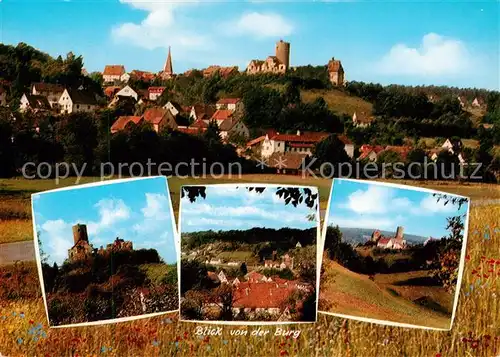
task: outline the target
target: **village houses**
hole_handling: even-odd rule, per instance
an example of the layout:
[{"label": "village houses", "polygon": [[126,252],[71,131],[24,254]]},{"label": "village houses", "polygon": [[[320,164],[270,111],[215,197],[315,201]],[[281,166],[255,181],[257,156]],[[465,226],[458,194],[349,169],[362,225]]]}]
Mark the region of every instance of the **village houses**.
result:
[{"label": "village houses", "polygon": [[29,110],[34,112],[41,111],[50,111],[51,109],[50,104],[45,96],[28,94],[24,93],[20,99],[19,112],[25,112]]},{"label": "village houses", "polygon": [[126,73],[125,68],[123,65],[106,65],[102,74],[104,83],[110,83],[117,82],[121,81],[121,77]]},{"label": "village houses", "polygon": [[355,127],[359,127],[363,128],[367,127],[371,125],[372,118],[364,112],[354,112],[352,118],[353,126]]},{"label": "village houses", "polygon": [[154,101],[156,101],[163,93],[165,89],[165,87],[149,87],[148,90],[148,94],[149,100]]},{"label": "village houses", "polygon": [[219,110],[228,110],[232,112],[243,113],[244,106],[243,105],[243,101],[239,98],[222,98],[217,101],[216,105],[216,109]]},{"label": "village houses", "polygon": [[[330,133],[314,132],[305,132],[297,131],[297,134],[267,134],[251,141],[246,145],[250,147],[260,147],[260,153],[263,158],[268,158],[277,153],[288,153],[286,152],[298,153],[306,155],[311,155],[316,144],[325,139],[330,135]],[[344,144],[344,148],[348,156],[352,158],[354,155],[354,145],[346,136],[340,135],[338,137]]]},{"label": "village houses", "polygon": [[445,140],[445,141],[440,148],[431,151],[431,160],[436,161],[440,152],[442,151],[446,151],[452,154],[456,154],[461,164],[465,164],[466,160],[462,152],[463,148],[463,144],[461,140],[460,139],[456,140],[453,140],[449,138]]},{"label": "village houses", "polygon": [[64,86],[56,84],[42,83],[33,83],[31,89],[31,94],[37,96],[42,96],[46,97],[51,107],[52,108],[58,110],[59,100],[64,91]]},{"label": "village houses", "polygon": [[91,112],[95,111],[97,109],[98,105],[95,94],[94,94],[83,89],[71,90],[65,89],[59,100],[59,104],[60,112],[63,113]]},{"label": "village houses", "polygon": [[[214,283],[221,284],[229,284],[233,289],[233,295],[232,308],[233,316],[235,317],[244,312],[250,319],[261,313],[266,313],[279,318],[276,321],[281,321],[290,320],[290,308],[295,308],[298,306],[292,306],[287,303],[287,299],[295,292],[301,291],[309,294],[312,290],[309,285],[296,280],[289,280],[283,279],[277,276],[273,278],[264,275],[255,271],[250,272],[245,276],[245,280],[241,281],[237,278],[231,281],[227,277],[222,270],[218,273],[210,271],[206,274]],[[205,303],[203,307],[205,311],[218,307],[213,303]],[[302,303],[300,300],[297,305],[300,307]]]}]

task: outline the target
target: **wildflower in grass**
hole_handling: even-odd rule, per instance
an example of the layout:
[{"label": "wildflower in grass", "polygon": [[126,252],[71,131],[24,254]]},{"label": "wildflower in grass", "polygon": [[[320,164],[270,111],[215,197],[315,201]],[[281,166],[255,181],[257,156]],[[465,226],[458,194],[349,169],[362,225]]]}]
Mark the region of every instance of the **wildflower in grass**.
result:
[{"label": "wildflower in grass", "polygon": [[17,340],[17,342],[18,344],[22,344],[23,343],[23,339],[19,337]]}]

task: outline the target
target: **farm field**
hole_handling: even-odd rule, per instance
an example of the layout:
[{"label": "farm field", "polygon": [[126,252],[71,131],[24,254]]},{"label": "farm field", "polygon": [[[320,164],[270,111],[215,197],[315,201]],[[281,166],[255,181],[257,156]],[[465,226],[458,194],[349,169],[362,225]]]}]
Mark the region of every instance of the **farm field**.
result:
[{"label": "farm field", "polygon": [[[275,327],[270,328],[271,333],[250,343],[246,337],[241,338],[230,335],[230,327],[223,327],[222,336],[201,339],[194,335],[196,324],[177,322],[177,314],[170,314],[159,317],[111,325],[61,329],[49,329],[36,271],[34,264],[0,267],[0,320],[2,324],[0,331],[0,352],[8,356],[61,355],[98,356],[146,355],[151,356],[185,355],[212,356],[216,350],[218,356],[278,356],[282,355],[299,356],[421,356],[472,356],[489,357],[500,355],[500,308],[498,301],[500,290],[499,264],[491,266],[490,261],[500,261],[500,235],[498,220],[500,213],[500,205],[476,206],[472,204],[470,215],[467,257],[456,316],[452,330],[448,332],[398,328],[365,323],[319,314],[317,323],[294,326],[277,325],[285,330],[299,328],[302,334],[296,339],[274,336]],[[500,198],[500,187],[494,185],[423,182],[416,182],[421,186],[469,196],[475,201],[496,199]],[[0,187],[13,196],[22,190],[36,192],[39,183],[43,189],[54,188],[54,182],[14,180],[0,180]],[[322,206],[326,207],[330,184],[329,180],[305,180],[295,177],[266,175],[271,182],[293,182],[304,184],[319,183]],[[257,182],[265,182],[263,175],[252,175],[242,180]],[[170,183],[172,194],[180,187],[182,180],[171,179]],[[392,283],[392,278],[386,281],[376,276],[376,284]],[[256,330],[257,325],[244,328],[250,332]],[[67,180],[66,184],[72,184],[74,180]],[[195,183],[207,183],[203,179]],[[495,274],[489,273],[492,268]]]}]

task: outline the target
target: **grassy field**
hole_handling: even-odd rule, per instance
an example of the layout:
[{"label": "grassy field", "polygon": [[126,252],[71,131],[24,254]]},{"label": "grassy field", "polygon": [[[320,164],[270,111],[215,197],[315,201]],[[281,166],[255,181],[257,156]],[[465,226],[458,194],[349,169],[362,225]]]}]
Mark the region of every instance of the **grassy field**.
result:
[{"label": "grassy field", "polygon": [[[325,273],[320,288],[321,293],[319,309],[326,312],[384,320],[402,323],[413,324],[446,329],[450,324],[451,314],[438,313],[412,302],[424,295],[431,296],[437,305],[444,304],[443,310],[450,312],[451,296],[443,302],[443,295],[448,295],[443,288],[433,287],[411,287],[404,285],[397,285],[413,277],[427,276],[426,272],[417,272],[421,274],[377,274],[376,277],[382,276],[382,280],[391,280],[391,282],[371,281],[368,276],[354,273],[334,262],[324,258],[324,267]],[[331,306],[323,306],[324,302],[333,302]]]},{"label": "grassy field", "polygon": [[[317,324],[282,326],[260,326],[242,327],[250,332],[259,329],[269,329],[270,333],[263,337],[235,337],[230,335],[231,327],[223,327],[222,336],[213,336],[207,339],[194,336],[196,324],[176,322],[176,314],[110,325],[61,329],[48,329],[34,264],[23,267],[0,267],[0,353],[9,356],[194,356],[323,356],[327,357],[364,356],[477,356],[492,357],[500,355],[500,305],[498,301],[500,294],[500,234],[498,220],[500,213],[500,205],[471,207],[467,255],[464,276],[455,322],[451,331],[445,332],[399,328],[358,322],[319,314]],[[416,182],[414,184],[469,196],[475,201],[500,197],[498,185],[468,185]],[[54,183],[32,181],[0,180],[0,187],[8,190],[9,195],[16,195],[20,192],[54,188]],[[280,182],[319,185],[323,206],[328,198],[330,180],[304,180],[294,177],[279,176]],[[277,327],[302,330],[300,336],[294,339],[273,335]],[[277,182],[276,177],[245,176],[240,182]],[[170,180],[171,189],[178,192],[182,180]],[[203,180],[196,180],[189,183],[208,183]],[[377,282],[393,285],[391,280]]]},{"label": "grassy field", "polygon": [[352,117],[354,112],[364,112],[368,116],[372,116],[372,104],[358,97],[350,96],[348,94],[338,90],[303,90],[301,93],[301,97],[304,102],[311,102],[319,97],[323,97],[329,108],[333,111],[339,114],[345,114]]}]

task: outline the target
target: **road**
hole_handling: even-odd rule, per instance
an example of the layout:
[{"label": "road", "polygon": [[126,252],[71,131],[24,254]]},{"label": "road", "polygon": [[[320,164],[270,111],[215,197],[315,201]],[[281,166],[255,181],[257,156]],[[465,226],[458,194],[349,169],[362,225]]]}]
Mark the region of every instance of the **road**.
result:
[{"label": "road", "polygon": [[17,261],[35,261],[34,244],[32,240],[26,241],[10,243],[0,244],[0,265],[11,264]]}]

